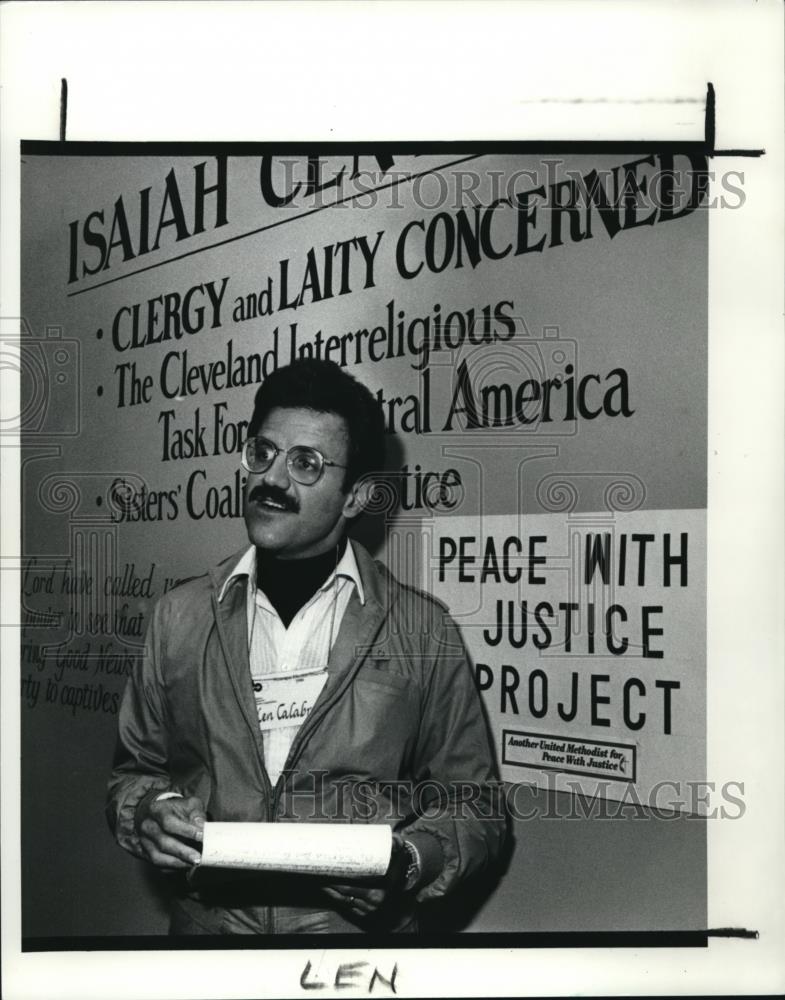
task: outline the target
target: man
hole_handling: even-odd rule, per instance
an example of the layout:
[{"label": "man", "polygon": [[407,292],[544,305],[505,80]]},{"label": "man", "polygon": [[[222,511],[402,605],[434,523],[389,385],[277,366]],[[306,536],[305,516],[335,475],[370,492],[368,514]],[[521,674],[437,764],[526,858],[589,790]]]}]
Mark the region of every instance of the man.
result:
[{"label": "man", "polygon": [[[108,818],[120,845],[162,869],[188,874],[176,888],[171,933],[273,933],[416,929],[416,904],[442,896],[492,864],[500,849],[505,824],[493,796],[495,773],[486,728],[464,647],[453,622],[434,598],[399,583],[356,542],[347,543],[346,529],[367,505],[374,488],[368,474],[383,467],[385,427],[380,405],[366,388],[333,363],[303,359],[270,375],[258,390],[242,460],[246,469],[245,520],[251,547],[164,595],[155,608],[143,657],[125,692],[119,716],[119,738],[109,790]],[[394,849],[387,874],[382,880],[333,884],[313,877],[197,868],[204,821],[277,821],[386,823],[394,829]]]}]

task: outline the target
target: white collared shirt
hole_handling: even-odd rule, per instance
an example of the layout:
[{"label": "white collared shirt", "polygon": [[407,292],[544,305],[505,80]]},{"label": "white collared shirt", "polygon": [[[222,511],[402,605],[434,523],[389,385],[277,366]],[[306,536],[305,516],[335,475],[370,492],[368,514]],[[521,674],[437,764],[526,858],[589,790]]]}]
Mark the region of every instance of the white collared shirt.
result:
[{"label": "white collared shirt", "polygon": [[265,721],[264,698],[262,681],[265,675],[289,673],[293,676],[309,676],[309,709],[327,679],[326,668],[330,651],[336,639],[345,610],[355,588],[361,604],[365,604],[364,591],[352,546],[349,542],[335,570],[310,599],[296,614],[287,628],[264,592],[256,587],[256,550],[253,545],[244,553],[222,587],[217,600],[222,601],[232,580],[239,577],[246,577],[247,620],[250,667],[263,739],[267,772],[272,783],[277,782],[303,718],[298,718],[293,724],[269,728]]}]

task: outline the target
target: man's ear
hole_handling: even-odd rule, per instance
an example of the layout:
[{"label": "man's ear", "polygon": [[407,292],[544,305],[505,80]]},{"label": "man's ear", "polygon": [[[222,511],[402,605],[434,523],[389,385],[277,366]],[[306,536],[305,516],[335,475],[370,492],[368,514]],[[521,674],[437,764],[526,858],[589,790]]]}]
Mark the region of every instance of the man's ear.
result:
[{"label": "man's ear", "polygon": [[343,507],[342,513],[345,518],[350,519],[359,516],[371,501],[375,488],[375,483],[371,477],[365,476],[357,480],[350,489]]}]

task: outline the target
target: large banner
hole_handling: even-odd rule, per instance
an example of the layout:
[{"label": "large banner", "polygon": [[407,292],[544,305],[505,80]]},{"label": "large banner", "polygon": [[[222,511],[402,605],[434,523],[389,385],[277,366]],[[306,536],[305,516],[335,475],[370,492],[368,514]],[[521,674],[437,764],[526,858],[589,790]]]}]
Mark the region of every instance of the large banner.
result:
[{"label": "large banner", "polygon": [[[212,151],[162,154],[40,151],[31,143],[22,161],[22,621],[23,808],[28,933],[63,934],[86,923],[75,916],[81,883],[96,925],[116,906],[96,888],[107,876],[136,886],[122,906],[130,929],[149,919],[153,888],[111,841],[101,814],[122,688],[139,654],[155,599],[245,545],[240,454],[256,388],[274,370],[301,356],[331,359],[370,387],[385,408],[388,462],[356,535],[402,580],[432,592],[450,608],[469,648],[514,822],[522,822],[523,804],[569,797],[691,816],[702,813],[706,731],[707,162],[687,154],[546,156],[505,153],[423,155]],[[688,926],[701,926],[706,902],[702,823],[695,822],[678,849],[691,877],[671,886]],[[518,854],[496,890],[497,909],[467,927],[520,930],[525,922],[513,903],[530,877]],[[43,882],[53,879],[72,900],[43,913]],[[599,899],[592,927],[622,926],[626,918]],[[634,926],[658,929],[654,903],[640,900]],[[95,860],[88,871],[72,872],[76,846]],[[644,855],[664,833],[653,830],[636,841]],[[561,930],[584,926],[575,914],[552,918]],[[735,208],[740,194],[727,176],[722,197]]]}]

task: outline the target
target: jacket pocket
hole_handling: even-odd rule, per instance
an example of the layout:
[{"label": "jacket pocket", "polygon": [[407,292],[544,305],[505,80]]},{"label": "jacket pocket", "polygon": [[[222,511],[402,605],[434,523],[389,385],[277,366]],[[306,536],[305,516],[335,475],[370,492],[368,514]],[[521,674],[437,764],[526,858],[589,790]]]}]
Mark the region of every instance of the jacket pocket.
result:
[{"label": "jacket pocket", "polygon": [[382,687],[395,691],[403,693],[408,693],[412,687],[412,683],[408,678],[395,674],[384,668],[369,668],[361,671],[354,680]]}]

